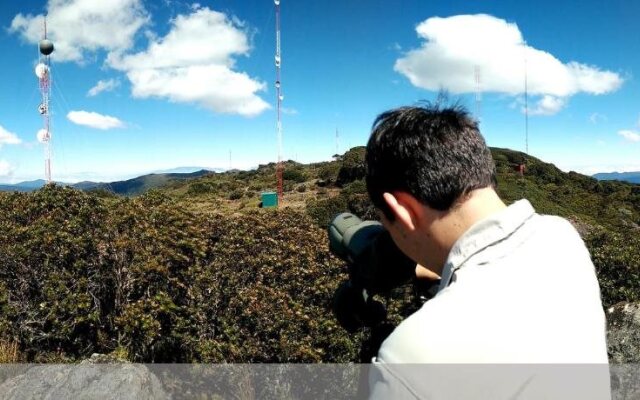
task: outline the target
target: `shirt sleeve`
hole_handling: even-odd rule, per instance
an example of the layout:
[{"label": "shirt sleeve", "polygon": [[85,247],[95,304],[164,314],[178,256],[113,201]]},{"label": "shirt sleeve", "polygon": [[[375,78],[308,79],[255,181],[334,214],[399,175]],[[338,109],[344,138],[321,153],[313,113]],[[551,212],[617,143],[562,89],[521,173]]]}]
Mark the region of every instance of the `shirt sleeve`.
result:
[{"label": "shirt sleeve", "polygon": [[369,384],[370,392],[368,398],[377,400],[388,399],[415,399],[419,398],[413,391],[409,389],[403,381],[390,372],[391,371],[385,367],[385,364],[378,361],[374,357],[369,373]]}]

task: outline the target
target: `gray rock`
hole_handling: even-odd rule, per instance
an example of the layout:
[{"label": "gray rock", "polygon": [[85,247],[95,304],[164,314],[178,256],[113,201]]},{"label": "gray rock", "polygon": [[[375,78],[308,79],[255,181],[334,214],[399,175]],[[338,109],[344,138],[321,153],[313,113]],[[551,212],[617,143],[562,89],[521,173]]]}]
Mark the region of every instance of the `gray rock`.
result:
[{"label": "gray rock", "polygon": [[609,359],[611,364],[621,364],[640,363],[640,303],[633,303],[621,302],[609,308],[606,313],[607,315],[608,329],[607,336]]},{"label": "gray rock", "polygon": [[13,400],[42,399],[170,399],[157,378],[145,365],[125,363],[114,363],[112,359],[107,356],[94,354],[90,359],[75,365],[32,365],[23,373],[8,379],[0,385],[0,398]]},{"label": "gray rock", "polygon": [[607,309],[606,314],[608,327],[607,332],[608,352],[610,364],[612,399],[636,399],[640,397],[640,303],[621,302]]}]

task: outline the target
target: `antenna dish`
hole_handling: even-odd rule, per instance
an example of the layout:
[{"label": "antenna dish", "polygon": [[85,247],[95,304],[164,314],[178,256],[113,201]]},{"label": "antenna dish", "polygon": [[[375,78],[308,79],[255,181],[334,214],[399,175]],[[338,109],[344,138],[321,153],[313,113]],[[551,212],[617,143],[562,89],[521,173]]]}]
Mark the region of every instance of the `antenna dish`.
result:
[{"label": "antenna dish", "polygon": [[48,39],[44,39],[39,42],[39,49],[41,53],[45,56],[49,56],[54,50],[54,46],[52,42]]},{"label": "antenna dish", "polygon": [[35,70],[35,75],[39,78],[37,79],[42,79],[46,77],[47,76],[49,72],[49,68],[46,64],[40,63],[36,65]]},{"label": "antenna dish", "polygon": [[275,58],[275,64],[278,68],[281,64],[281,59],[280,55],[276,55]]},{"label": "antenna dish", "polygon": [[280,0],[274,0],[275,4],[276,5],[280,5]]},{"label": "antenna dish", "polygon": [[37,133],[37,138],[38,142],[43,143],[45,143],[49,141],[51,137],[51,136],[50,132],[45,129],[40,129]]}]

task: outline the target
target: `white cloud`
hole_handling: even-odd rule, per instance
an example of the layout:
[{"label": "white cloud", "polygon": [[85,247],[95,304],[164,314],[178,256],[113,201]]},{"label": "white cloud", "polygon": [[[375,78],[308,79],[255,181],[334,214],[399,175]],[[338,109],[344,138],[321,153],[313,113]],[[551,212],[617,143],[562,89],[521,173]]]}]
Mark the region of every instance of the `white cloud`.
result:
[{"label": "white cloud", "polygon": [[298,110],[294,108],[282,107],[281,106],[281,111],[283,114],[292,115],[297,115],[299,114]]},{"label": "white cloud", "polygon": [[134,97],[144,98],[153,97],[167,98],[171,101],[194,103],[216,112],[225,113],[234,113],[246,116],[254,116],[269,108],[268,104],[255,93],[266,90],[266,84],[253,79],[245,73],[234,71],[235,63],[234,56],[247,56],[250,49],[247,36],[240,23],[222,13],[205,8],[196,8],[188,15],[180,15],[171,21],[172,25],[168,34],[162,38],[150,39],[150,43],[146,50],[135,54],[111,53],[106,61],[111,67],[125,72],[132,85],[132,93]]},{"label": "white cloud", "polygon": [[589,117],[589,121],[594,124],[596,124],[600,122],[605,122],[608,120],[607,119],[606,115],[598,113],[599,112],[593,112]]},{"label": "white cloud", "polygon": [[99,80],[96,85],[89,90],[87,94],[88,96],[93,97],[104,91],[111,91],[120,85],[120,81],[116,79],[111,79],[107,80]]},{"label": "white cloud", "polygon": [[[99,50],[114,51],[123,51],[132,47],[135,35],[150,20],[141,0],[112,0],[106,1],[84,0],[49,0],[47,4],[47,37],[54,42],[55,50],[52,56],[56,61],[68,61],[83,62],[86,52],[94,52]],[[29,15],[17,14],[12,21],[9,31],[13,33],[17,33],[29,43],[37,43],[42,39],[44,15]]]},{"label": "white cloud", "polygon": [[416,29],[419,37],[425,40],[421,47],[410,51],[396,61],[394,69],[408,78],[414,86],[430,90],[445,89],[453,93],[470,93],[477,90],[475,71],[479,72],[480,80],[479,89],[484,92],[504,93],[514,96],[524,92],[525,64],[527,73],[527,88],[530,95],[543,96],[538,104],[540,113],[548,115],[552,110],[559,111],[565,103],[567,98],[578,93],[603,94],[617,90],[624,81],[619,74],[576,62],[563,63],[548,52],[526,45],[516,24],[488,15],[460,15],[446,18],[434,17],[421,22]]},{"label": "white cloud", "polygon": [[631,142],[640,142],[640,133],[630,130],[621,130],[617,133],[627,140]]},{"label": "white cloud", "polygon": [[67,118],[74,123],[80,125],[98,129],[105,130],[124,127],[124,123],[117,118],[93,112],[81,111],[72,111],[67,114]]},{"label": "white cloud", "polygon": [[22,142],[17,136],[16,134],[9,131],[4,128],[5,127],[0,126],[0,147],[5,144],[21,144]]},{"label": "white cloud", "polygon": [[544,95],[529,112],[530,115],[551,115],[555,114],[561,110],[566,104],[566,99],[549,95]]},{"label": "white cloud", "polygon": [[4,178],[12,176],[14,172],[14,168],[8,162],[4,160],[0,160],[0,177]]}]

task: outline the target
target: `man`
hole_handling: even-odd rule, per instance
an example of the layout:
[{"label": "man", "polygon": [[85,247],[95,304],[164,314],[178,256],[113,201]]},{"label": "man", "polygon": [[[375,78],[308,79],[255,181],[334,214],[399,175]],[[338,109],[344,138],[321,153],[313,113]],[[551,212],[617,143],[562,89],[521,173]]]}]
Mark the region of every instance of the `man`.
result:
[{"label": "man", "polygon": [[[402,322],[381,346],[370,376],[372,396],[383,398],[544,398],[607,398],[609,390],[605,321],[595,270],[585,245],[572,225],[560,217],[538,215],[526,199],[506,206],[497,194],[494,162],[476,123],[462,107],[423,106],[405,107],[383,113],[376,120],[367,147],[367,186],[370,197],[397,246],[417,263],[419,274],[442,277],[439,292],[419,310]],[[588,371],[574,368],[558,371],[558,364],[590,364]]]}]

